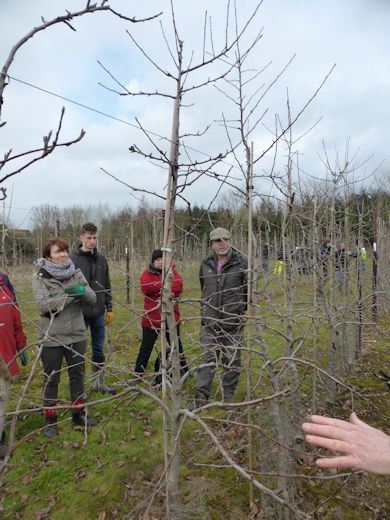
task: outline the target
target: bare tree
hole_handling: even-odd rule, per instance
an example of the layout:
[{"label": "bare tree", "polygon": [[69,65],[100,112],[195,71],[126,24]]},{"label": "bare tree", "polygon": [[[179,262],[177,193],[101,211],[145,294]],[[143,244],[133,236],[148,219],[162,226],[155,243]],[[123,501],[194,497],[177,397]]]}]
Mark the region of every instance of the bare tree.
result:
[{"label": "bare tree", "polygon": [[[251,144],[251,133],[263,119],[256,111],[263,99],[262,94],[245,95],[244,63],[254,43],[241,53],[241,38],[256,13],[239,30],[238,15],[234,12],[235,28],[232,38],[226,26],[226,40],[218,51],[205,22],[204,41],[209,34],[211,51],[207,52],[205,43],[200,61],[196,63],[194,55],[187,57],[172,3],[171,4],[173,44],[169,44],[164,29],[162,33],[173,63],[172,68],[165,70],[130,33],[132,41],[149,62],[166,78],[173,83],[172,91],[131,92],[111,75],[121,88],[120,94],[132,96],[161,96],[173,105],[170,137],[161,140],[138,122],[139,129],[149,143],[149,148],[133,145],[129,151],[151,161],[161,170],[167,171],[165,192],[152,191],[124,182],[132,190],[155,196],[165,202],[164,227],[161,234],[159,210],[141,206],[138,214],[127,213],[119,220],[119,227],[126,228],[124,237],[117,236],[112,240],[116,224],[111,213],[107,217],[102,238],[114,256],[122,239],[132,244],[135,235],[144,252],[161,237],[164,254],[162,309],[162,399],[146,385],[135,389],[149,398],[162,409],[165,465],[147,506],[141,504],[138,509],[144,508],[144,519],[148,518],[153,500],[166,482],[166,517],[174,519],[190,516],[180,498],[181,433],[186,420],[193,420],[209,439],[219,456],[251,485],[250,508],[254,507],[254,490],[261,492],[263,509],[267,518],[309,518],[310,514],[301,512],[295,491],[298,469],[292,462],[303,453],[297,450],[294,436],[297,432],[300,389],[308,370],[314,371],[313,380],[343,388],[355,395],[330,362],[328,372],[299,355],[318,316],[318,308],[301,310],[295,299],[298,282],[292,251],[298,243],[312,243],[315,250],[318,245],[320,207],[297,202],[298,189],[294,184],[294,160],[297,154],[291,129],[302,111],[295,117],[287,107],[287,120],[283,126],[276,117],[276,130],[270,141],[269,152],[282,144],[287,148],[286,176],[276,175],[274,168],[267,175],[278,188],[274,211],[278,225],[272,228],[269,217],[272,212],[258,212],[257,220],[266,224],[268,241],[282,246],[285,269],[281,278],[272,280],[283,301],[281,306],[270,296],[268,281],[264,280],[261,298],[258,287],[258,250],[252,217],[254,196],[258,197],[266,206],[268,201],[254,186],[254,168],[266,152],[256,154]],[[181,378],[178,342],[173,310],[172,290],[172,263],[176,260],[180,241],[190,239],[204,217],[213,225],[209,206],[187,229],[179,224],[176,212],[178,200],[182,200],[191,210],[186,189],[205,175],[217,183],[216,197],[221,187],[229,186],[234,189],[234,207],[221,206],[218,218],[231,222],[235,237],[242,250],[247,248],[250,261],[249,319],[251,328],[244,350],[248,357],[246,398],[240,403],[223,404],[213,401],[195,413],[188,410],[182,398],[182,388],[185,378]],[[232,175],[233,168],[225,163],[227,153],[216,152],[200,162],[195,160],[188,140],[195,136],[182,131],[186,95],[223,82],[224,88],[218,87],[223,93],[227,84],[239,87],[235,100],[239,115],[235,121],[222,117],[223,129],[228,137],[228,149],[240,173]],[[208,423],[217,422],[246,429],[249,448],[240,436],[238,450],[245,455],[239,463]],[[336,319],[341,304],[335,292],[323,299],[330,309],[329,327],[332,338],[338,326]],[[215,416],[200,417],[200,412],[222,407],[238,414],[222,420]],[[266,335],[272,335],[284,349],[284,355],[276,359]],[[330,192],[324,204],[334,214],[337,193]],[[75,225],[83,213],[75,210],[73,215],[66,213]],[[316,303],[316,277],[308,286],[315,294],[310,302]],[[224,71],[215,74],[211,72],[217,63],[224,63]],[[122,383],[127,374],[114,370],[113,374]],[[115,399],[122,399],[133,390],[126,387]],[[204,236],[195,243],[205,248],[208,240]],[[169,333],[170,352],[168,360],[165,330]],[[53,223],[52,207],[48,209],[48,227]],[[333,235],[338,234],[336,216],[331,228]],[[267,462],[276,464],[277,472],[269,471]],[[205,70],[208,80],[197,79],[200,72]],[[345,217],[342,225],[349,230],[351,225]],[[164,151],[162,143],[169,142],[169,151]],[[304,324],[298,336],[299,317]],[[234,82],[230,75],[238,74],[239,82]],[[45,211],[37,212],[37,217],[46,217]],[[248,469],[242,460],[248,455]],[[19,400],[14,417],[20,412]],[[239,131],[238,139],[231,131]],[[260,32],[253,41],[260,41]],[[252,72],[252,81],[259,76]],[[259,448],[254,450],[254,440]]]},{"label": "bare tree", "polygon": [[[68,10],[65,15],[57,17],[47,22],[42,16],[41,24],[35,27],[19,40],[12,48],[2,68],[0,75],[0,129],[7,123],[1,120],[2,110],[4,102],[4,92],[9,83],[9,71],[17,53],[29,40],[39,33],[57,24],[65,23],[72,31],[77,30],[72,26],[72,21],[87,14],[92,14],[98,12],[106,12],[132,23],[141,22],[153,19],[158,15],[153,16],[145,19],[139,20],[125,16],[111,8],[106,0],[102,0],[100,5],[94,4],[87,0],[85,8],[79,11],[70,12]],[[5,167],[10,169],[0,177],[0,184],[11,177],[20,173],[26,169],[34,163],[43,159],[53,152],[57,147],[69,146],[78,142],[83,138],[86,133],[82,129],[79,136],[73,139],[65,141],[60,141],[60,137],[65,110],[66,109],[62,108],[60,117],[55,131],[49,131],[47,135],[43,137],[43,145],[35,149],[16,153],[12,153],[12,148],[5,153],[3,158],[0,162],[0,171]],[[4,416],[8,400],[9,384],[9,380],[6,376],[7,369],[1,361],[0,415],[0,435],[2,435]],[[6,199],[6,187],[1,187],[2,196],[1,200]],[[52,208],[47,208],[46,213],[52,213]],[[21,395],[20,403],[24,397]],[[55,225],[58,227],[56,218]],[[4,243],[3,245],[3,256],[4,254]]]},{"label": "bare tree", "polygon": [[[35,27],[20,39],[12,48],[4,64],[0,73],[0,128],[4,126],[6,122],[1,120],[5,89],[9,83],[10,76],[9,71],[18,51],[32,38],[41,32],[55,25],[64,23],[73,31],[77,31],[71,23],[76,19],[85,15],[100,12],[106,12],[126,21],[134,23],[142,22],[150,20],[159,16],[159,14],[143,19],[130,18],[116,11],[104,0],[99,5],[88,0],[84,9],[77,11],[67,11],[65,15],[59,16],[51,20],[47,21],[42,17],[41,19],[42,23]],[[4,153],[3,159],[0,162],[0,171],[6,166],[10,169],[0,177],[0,184],[11,177],[20,173],[36,162],[41,160],[53,153],[56,148],[71,146],[82,140],[85,134],[84,130],[75,138],[69,140],[61,141],[60,138],[65,110],[63,107],[55,130],[50,130],[43,138],[43,145],[31,150],[15,153],[11,149]],[[0,187],[4,199],[6,196],[6,188]]]}]

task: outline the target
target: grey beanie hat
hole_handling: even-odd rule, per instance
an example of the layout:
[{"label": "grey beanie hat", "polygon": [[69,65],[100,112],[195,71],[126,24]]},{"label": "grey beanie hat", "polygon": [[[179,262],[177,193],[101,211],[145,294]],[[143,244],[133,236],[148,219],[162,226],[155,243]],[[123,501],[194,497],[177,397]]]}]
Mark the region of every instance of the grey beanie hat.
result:
[{"label": "grey beanie hat", "polygon": [[210,232],[210,241],[219,240],[230,240],[231,238],[231,233],[227,230],[221,227],[217,227]]}]

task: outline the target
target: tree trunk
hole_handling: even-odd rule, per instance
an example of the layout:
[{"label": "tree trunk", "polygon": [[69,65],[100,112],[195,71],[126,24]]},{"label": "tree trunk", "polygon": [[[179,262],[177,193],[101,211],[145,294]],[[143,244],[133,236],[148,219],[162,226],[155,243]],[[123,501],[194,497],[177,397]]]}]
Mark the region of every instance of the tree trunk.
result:
[{"label": "tree trunk", "polygon": [[180,367],[178,340],[174,315],[174,305],[172,299],[172,286],[173,278],[172,265],[174,241],[174,229],[175,207],[178,172],[179,144],[179,131],[182,82],[181,74],[182,58],[182,42],[178,41],[179,47],[178,58],[179,58],[176,96],[174,104],[169,169],[168,175],[163,244],[163,277],[162,320],[161,320],[163,401],[168,404],[169,399],[167,395],[167,364],[165,342],[165,329],[167,325],[170,339],[172,384],[171,395],[171,413],[169,418],[164,411],[164,429],[167,433],[164,438],[167,469],[166,477],[167,493],[166,508],[167,518],[172,520],[181,518],[179,488],[180,456],[180,447],[179,430],[180,422],[179,413],[181,406]]}]

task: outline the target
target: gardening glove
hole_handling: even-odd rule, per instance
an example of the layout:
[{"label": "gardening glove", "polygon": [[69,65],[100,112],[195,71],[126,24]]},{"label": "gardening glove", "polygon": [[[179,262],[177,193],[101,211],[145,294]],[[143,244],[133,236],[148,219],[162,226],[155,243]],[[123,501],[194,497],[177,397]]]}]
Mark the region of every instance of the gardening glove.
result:
[{"label": "gardening glove", "polygon": [[25,350],[21,350],[19,353],[19,357],[21,362],[23,366],[26,366],[28,364],[28,360],[27,351]]},{"label": "gardening glove", "polygon": [[114,313],[111,311],[106,311],[105,316],[105,323],[107,326],[111,326],[112,323],[114,318]]},{"label": "gardening glove", "polygon": [[85,285],[81,284],[76,284],[76,285],[69,287],[65,288],[65,293],[70,296],[79,297],[83,296],[85,293],[86,292]]}]

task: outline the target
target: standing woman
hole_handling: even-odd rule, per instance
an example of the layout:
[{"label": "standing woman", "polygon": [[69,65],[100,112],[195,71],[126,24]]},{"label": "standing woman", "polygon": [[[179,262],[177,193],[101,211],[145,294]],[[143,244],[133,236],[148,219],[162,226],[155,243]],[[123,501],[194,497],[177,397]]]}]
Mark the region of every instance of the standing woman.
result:
[{"label": "standing woman", "polygon": [[[140,280],[140,286],[141,290],[144,295],[144,313],[142,319],[142,340],[135,366],[135,371],[138,375],[142,376],[145,371],[155,343],[159,335],[161,327],[161,301],[163,254],[161,249],[156,249],[152,254],[148,268],[142,274]],[[177,325],[177,332],[179,347],[181,371],[182,374],[188,371],[187,365],[183,351],[182,343],[180,339],[180,329],[179,322],[180,318],[179,307],[175,302],[174,309],[175,320]],[[179,298],[183,290],[183,281],[176,269],[175,265],[172,265],[173,276],[172,291],[173,298]],[[159,373],[160,365],[158,357],[155,366],[155,371]],[[139,383],[141,379],[132,380],[132,384]],[[160,379],[157,375],[156,382],[159,382]],[[167,339],[169,344],[169,337],[167,333]]]},{"label": "standing woman", "polygon": [[92,426],[97,424],[97,419],[85,416],[84,403],[84,384],[85,380],[84,359],[87,341],[86,330],[82,309],[82,305],[95,303],[96,295],[90,287],[80,269],[76,269],[68,254],[69,248],[67,242],[62,237],[52,237],[45,241],[43,248],[43,258],[36,260],[36,265],[40,267],[39,271],[33,275],[33,290],[36,303],[41,316],[38,343],[42,345],[41,358],[44,370],[44,411],[46,428],[43,433],[48,437],[53,437],[58,434],[56,406],[58,395],[58,388],[63,358],[67,361],[72,405],[72,421],[74,425],[85,426]]},{"label": "standing woman", "polygon": [[14,289],[8,278],[4,273],[0,273],[0,356],[1,360],[0,367],[0,398],[2,402],[0,404],[0,460],[4,459],[6,452],[4,424],[8,397],[10,378],[19,375],[20,371],[16,360],[17,352],[20,351],[20,360],[23,366],[27,364],[27,352],[23,350],[26,345],[26,337],[24,333],[19,310],[15,297]]}]

